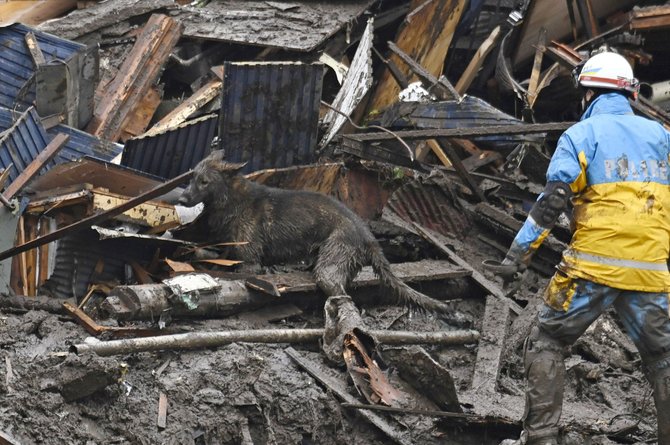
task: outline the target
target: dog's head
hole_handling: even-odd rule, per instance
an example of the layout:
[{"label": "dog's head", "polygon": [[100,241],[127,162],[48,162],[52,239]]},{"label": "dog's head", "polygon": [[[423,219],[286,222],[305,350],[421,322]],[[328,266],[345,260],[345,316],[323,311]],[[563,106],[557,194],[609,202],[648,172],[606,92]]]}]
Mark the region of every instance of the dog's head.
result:
[{"label": "dog's head", "polygon": [[201,202],[206,204],[216,200],[225,202],[230,192],[231,180],[247,163],[231,163],[223,160],[223,150],[216,150],[198,163],[194,169],[194,174],[189,184],[179,199],[179,204],[186,206],[193,206]]}]

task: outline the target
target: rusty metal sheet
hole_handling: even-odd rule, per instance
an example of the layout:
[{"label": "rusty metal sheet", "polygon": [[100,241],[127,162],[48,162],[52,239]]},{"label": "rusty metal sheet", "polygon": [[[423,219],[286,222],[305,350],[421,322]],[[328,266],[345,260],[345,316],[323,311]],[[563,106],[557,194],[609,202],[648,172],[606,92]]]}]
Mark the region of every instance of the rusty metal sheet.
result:
[{"label": "rusty metal sheet", "polygon": [[224,85],[221,102],[219,136],[221,149],[225,150],[227,160],[235,162],[249,162],[243,171],[248,172],[266,168],[307,164],[314,161],[323,73],[323,65],[286,62],[261,62],[241,63],[225,62],[224,67]]},{"label": "rusty metal sheet", "polygon": [[387,206],[407,222],[415,222],[422,226],[439,233],[459,237],[470,228],[471,223],[465,214],[457,205],[448,185],[436,181],[424,183],[419,180],[413,180],[399,188],[390,196]]},{"label": "rusty metal sheet", "polygon": [[134,138],[127,141],[124,148],[121,164],[137,170],[149,173],[162,178],[170,179],[191,169],[210,152],[211,144],[217,129],[218,121],[218,115],[209,115],[183,124],[174,129],[166,131],[158,135]]},{"label": "rusty metal sheet", "polygon": [[288,189],[315,191],[333,196],[342,202],[364,219],[377,219],[381,214],[383,208],[393,190],[383,179],[392,175],[383,168],[374,168],[372,164],[367,167],[363,164],[353,164],[346,167],[339,163],[323,164],[291,167],[280,169],[270,169],[251,173],[246,177],[256,182],[270,186]]},{"label": "rusty metal sheet", "polygon": [[246,44],[308,52],[313,50],[336,32],[352,23],[356,18],[363,14],[374,1],[341,0],[334,2],[299,0],[294,1],[282,8],[280,2],[236,0],[219,0],[202,7],[183,7],[175,18],[185,25],[184,36],[192,38],[213,40],[241,44]]}]

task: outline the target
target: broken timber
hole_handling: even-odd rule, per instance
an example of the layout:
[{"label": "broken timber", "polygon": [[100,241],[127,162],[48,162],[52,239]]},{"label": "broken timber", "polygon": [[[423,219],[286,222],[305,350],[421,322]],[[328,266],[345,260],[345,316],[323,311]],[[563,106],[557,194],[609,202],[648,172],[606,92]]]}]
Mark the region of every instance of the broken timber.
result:
[{"label": "broken timber", "polygon": [[117,141],[121,135],[124,127],[128,124],[134,110],[141,102],[155,82],[170,54],[181,36],[182,26],[170,17],[154,13],[148,20],[137,39],[130,53],[122,65],[117,76],[107,85],[95,109],[93,118],[89,124],[86,131],[102,139]]},{"label": "broken timber", "polygon": [[[321,339],[325,331],[324,329],[260,329],[256,330],[244,330],[222,331],[196,332],[105,341],[101,341],[93,337],[87,338],[83,343],[72,345],[70,351],[79,354],[92,352],[100,356],[110,356],[114,355],[174,349],[184,350],[216,347],[238,342],[257,343],[302,343],[315,342]],[[479,332],[474,330],[461,330],[434,332],[416,332],[378,330],[369,332],[382,343],[389,344],[413,344],[420,343],[445,345],[472,344],[477,342],[479,338]]]}]

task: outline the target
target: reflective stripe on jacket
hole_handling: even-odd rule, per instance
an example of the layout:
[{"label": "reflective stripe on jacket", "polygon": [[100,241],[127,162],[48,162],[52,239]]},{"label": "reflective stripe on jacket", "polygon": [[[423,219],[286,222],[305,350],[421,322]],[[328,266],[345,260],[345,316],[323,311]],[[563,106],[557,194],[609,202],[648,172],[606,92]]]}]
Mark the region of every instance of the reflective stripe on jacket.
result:
[{"label": "reflective stripe on jacket", "polygon": [[[560,181],[569,184],[573,192],[575,228],[570,246],[564,253],[559,269],[571,276],[585,279],[616,288],[649,292],[670,292],[670,274],[667,267],[670,245],[670,133],[654,121],[634,115],[626,97],[618,93],[607,93],[596,98],[583,115],[581,121],[570,128],[561,136],[547,172],[547,181]],[[512,245],[525,254],[527,258],[536,250],[549,232],[528,218]]]}]

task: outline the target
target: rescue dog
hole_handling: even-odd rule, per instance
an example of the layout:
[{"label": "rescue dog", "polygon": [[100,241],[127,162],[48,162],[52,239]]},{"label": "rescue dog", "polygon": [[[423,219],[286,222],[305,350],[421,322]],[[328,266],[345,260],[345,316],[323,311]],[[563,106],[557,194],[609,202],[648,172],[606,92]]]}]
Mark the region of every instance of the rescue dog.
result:
[{"label": "rescue dog", "polygon": [[393,274],[380,246],[364,221],[338,200],[320,193],[279,189],[255,183],[238,174],[244,164],[223,161],[223,150],[216,150],[196,165],[192,179],[180,197],[179,204],[193,206],[202,202],[205,208],[198,219],[204,221],[209,241],[245,241],[249,243],[233,247],[233,259],[264,266],[303,261],[313,263],[313,273],[318,286],[328,296],[347,294],[345,290],[364,265],[371,265],[385,289],[391,290],[399,302],[416,309],[440,312],[448,312],[448,306],[409,287]]}]

